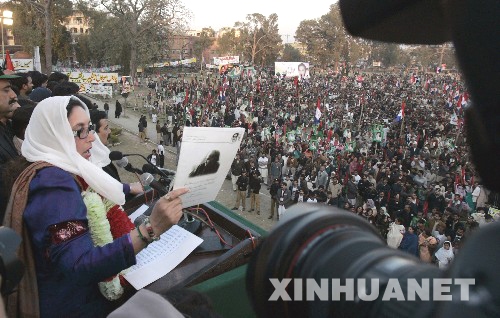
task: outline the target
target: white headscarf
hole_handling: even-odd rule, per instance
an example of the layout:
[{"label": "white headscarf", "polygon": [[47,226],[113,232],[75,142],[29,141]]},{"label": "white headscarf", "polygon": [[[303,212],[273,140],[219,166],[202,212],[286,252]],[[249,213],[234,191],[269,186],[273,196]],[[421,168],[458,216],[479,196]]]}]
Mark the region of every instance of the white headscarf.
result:
[{"label": "white headscarf", "polygon": [[89,116],[89,112],[87,106],[77,98],[73,96],[63,96],[59,97],[51,97],[43,100],[36,106],[25,133],[25,139],[22,146],[22,154],[29,162],[45,161],[66,171],[77,175],[83,178],[88,185],[98,193],[117,204],[125,204],[125,199],[123,189],[123,185],[94,164],[82,157],[77,151],[72,129],[68,121],[66,108],[69,103],[71,98],[78,100]]},{"label": "white headscarf", "polygon": [[94,164],[101,168],[105,167],[111,163],[111,161],[109,158],[110,151],[108,147],[102,143],[99,136],[96,131],[95,136],[95,140],[92,144],[92,147],[90,151],[91,154],[90,161]]},{"label": "white headscarf", "polygon": [[[435,257],[439,260],[439,262],[444,264],[442,265],[447,265],[449,264],[449,260],[454,258],[453,248],[451,243],[450,241],[446,241],[443,243],[443,247],[442,247],[435,253]],[[444,246],[447,242],[450,246],[448,250],[445,249]],[[441,268],[441,264],[440,263],[440,268]]]}]

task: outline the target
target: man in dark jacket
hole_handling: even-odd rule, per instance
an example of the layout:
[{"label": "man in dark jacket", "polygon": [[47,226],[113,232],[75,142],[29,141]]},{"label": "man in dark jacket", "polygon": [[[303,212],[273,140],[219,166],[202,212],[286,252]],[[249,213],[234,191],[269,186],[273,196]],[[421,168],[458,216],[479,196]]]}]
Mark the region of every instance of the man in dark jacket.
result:
[{"label": "man in dark jacket", "polygon": [[236,183],[244,167],[244,162],[240,159],[240,155],[238,154],[237,153],[231,165],[231,179],[233,187],[233,191],[237,191],[237,187]]},{"label": "man in dark jacket", "polygon": [[278,204],[278,209],[282,209],[280,210],[282,211],[278,210],[277,219],[279,220],[280,215],[280,211],[282,214],[291,202],[292,202],[291,193],[287,186],[287,183],[283,182],[277,192],[276,197]]},{"label": "man in dark jacket", "polygon": [[233,207],[233,210],[238,210],[241,202],[242,207],[243,207],[242,211],[245,211],[246,205],[246,192],[248,187],[249,179],[247,176],[247,171],[243,170],[236,183],[238,188],[236,199],[235,207]]},{"label": "man in dark jacket", "polygon": [[275,211],[277,213],[278,206],[278,202],[277,195],[279,188],[280,188],[279,179],[274,179],[274,180],[270,188],[271,202],[271,208],[270,215],[268,218],[268,219],[272,219],[274,215]]},{"label": "man in dark jacket", "polygon": [[[11,119],[15,110],[20,107],[17,101],[17,97],[10,84],[9,79],[17,78],[17,76],[11,75],[6,75],[0,70],[0,186],[0,190],[3,185],[3,167],[9,160],[19,157],[13,141],[13,137],[14,135],[11,126]],[[4,191],[0,191],[0,216],[3,221],[3,216],[8,200]]]},{"label": "man in dark jacket", "polygon": [[251,208],[249,212],[251,212],[255,209],[258,215],[260,215],[260,198],[259,193],[261,188],[260,175],[259,171],[256,169],[252,171],[251,171],[249,183],[249,187],[251,192],[250,199]]}]

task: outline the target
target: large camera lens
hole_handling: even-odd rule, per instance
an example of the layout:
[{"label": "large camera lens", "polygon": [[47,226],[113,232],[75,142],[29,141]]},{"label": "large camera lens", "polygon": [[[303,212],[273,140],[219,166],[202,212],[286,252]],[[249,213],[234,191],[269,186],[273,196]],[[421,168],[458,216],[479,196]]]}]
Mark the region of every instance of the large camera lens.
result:
[{"label": "large camera lens", "polygon": [[[422,263],[416,258],[408,254],[388,248],[376,229],[363,219],[352,213],[329,207],[311,204],[299,204],[288,210],[282,220],[260,244],[250,261],[247,274],[247,291],[258,317],[405,317],[418,311],[424,318],[429,309],[420,301],[402,302],[395,299],[382,302],[382,295],[391,277],[399,280],[401,288],[406,296],[406,278],[412,278],[421,283],[422,278],[432,279],[442,276],[442,272],[434,266]],[[373,301],[364,301],[358,298],[358,286],[354,284],[354,299],[348,299],[348,293],[341,291],[339,298],[334,297],[335,288],[332,279],[340,282],[340,286],[348,286],[347,280],[357,280],[364,278],[368,281],[376,277],[379,281],[379,297]],[[291,279],[285,290],[290,299],[285,301],[282,296],[275,300],[269,298],[278,290],[271,280],[282,282],[286,279]],[[313,279],[319,288],[328,286],[322,290],[328,294],[327,299],[321,299],[317,295],[310,299],[311,289],[307,282]],[[366,283],[366,294],[371,295],[370,285]]]}]

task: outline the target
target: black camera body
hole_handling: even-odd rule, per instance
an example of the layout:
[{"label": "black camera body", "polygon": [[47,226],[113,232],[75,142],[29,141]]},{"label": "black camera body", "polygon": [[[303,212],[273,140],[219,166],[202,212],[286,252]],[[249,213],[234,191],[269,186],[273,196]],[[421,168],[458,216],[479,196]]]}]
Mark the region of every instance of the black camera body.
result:
[{"label": "black camera body", "polygon": [[24,273],[24,265],[17,256],[17,251],[22,240],[20,236],[13,230],[7,227],[0,227],[0,266],[1,288],[2,295],[7,295],[13,291],[20,281]]},{"label": "black camera body", "polygon": [[[500,224],[490,225],[473,235],[461,250],[448,271],[442,271],[433,265],[422,262],[414,256],[388,247],[375,228],[364,219],[352,213],[328,206],[315,204],[298,204],[288,210],[280,222],[262,242],[252,256],[247,273],[247,292],[258,317],[407,317],[448,317],[452,318],[469,317],[500,317],[500,276],[497,269],[500,258],[500,248],[490,252],[485,241],[500,242]],[[409,295],[408,282],[415,280],[423,286],[422,281],[427,280],[432,282],[441,279],[454,283],[458,279],[474,280],[474,284],[468,287],[468,300],[463,299],[461,285],[451,284],[449,292],[444,293],[451,297],[451,301],[436,301],[435,289],[429,288],[428,300],[417,297],[413,301]],[[342,293],[340,298],[334,299],[333,280],[339,280],[341,286],[346,286],[347,280],[361,280],[368,281],[375,278],[379,281],[379,298],[366,302],[355,296],[352,300]],[[311,279],[318,285],[323,280],[328,284],[326,300],[316,296],[309,298],[311,291],[306,281]],[[393,298],[384,301],[383,296],[387,292],[389,280],[399,280],[404,300]],[[290,297],[276,297],[277,288],[272,281],[284,283],[287,279],[291,280],[283,290]],[[354,295],[359,295],[359,286],[354,284]],[[303,282],[297,285],[296,281]]]}]

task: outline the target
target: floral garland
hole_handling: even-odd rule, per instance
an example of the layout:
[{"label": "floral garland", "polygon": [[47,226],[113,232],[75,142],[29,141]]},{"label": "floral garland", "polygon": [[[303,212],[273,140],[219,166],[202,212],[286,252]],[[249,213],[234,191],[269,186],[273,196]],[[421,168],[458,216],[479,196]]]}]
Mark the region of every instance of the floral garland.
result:
[{"label": "floral garland", "polygon": [[[87,216],[89,223],[89,227],[92,240],[95,246],[103,246],[111,242],[116,238],[120,237],[130,232],[135,227],[129,219],[121,207],[115,204],[95,193],[92,189],[88,188],[87,191],[82,192],[82,197],[87,209]],[[123,277],[125,270],[119,274],[99,283],[99,288],[104,297],[109,300],[117,300],[123,295],[126,282]]]}]

